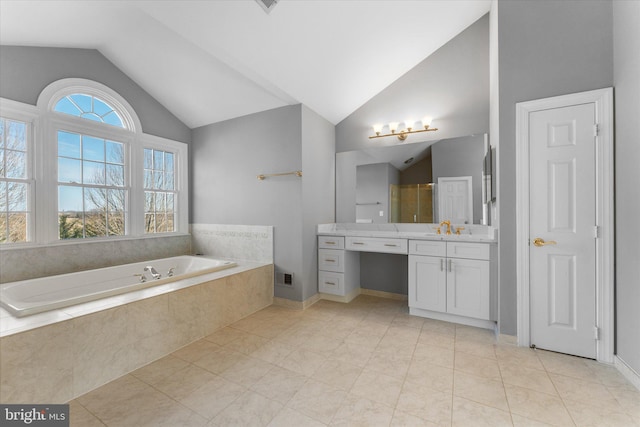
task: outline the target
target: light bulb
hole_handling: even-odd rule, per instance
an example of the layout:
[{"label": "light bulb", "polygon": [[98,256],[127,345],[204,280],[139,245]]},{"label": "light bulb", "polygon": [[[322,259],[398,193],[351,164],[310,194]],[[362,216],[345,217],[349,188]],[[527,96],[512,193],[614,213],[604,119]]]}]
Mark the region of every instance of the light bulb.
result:
[{"label": "light bulb", "polygon": [[376,135],[380,135],[381,131],[382,131],[383,125],[381,124],[374,124],[373,127],[373,129]]},{"label": "light bulb", "polygon": [[428,129],[430,127],[432,120],[433,119],[429,116],[425,116],[422,121],[422,125],[423,125],[425,129]]},{"label": "light bulb", "polygon": [[411,131],[415,122],[413,119],[408,119],[404,121],[405,127],[405,128],[407,131]]},{"label": "light bulb", "polygon": [[389,125],[389,129],[391,133],[395,133],[398,128],[399,123],[397,122],[390,122]]}]

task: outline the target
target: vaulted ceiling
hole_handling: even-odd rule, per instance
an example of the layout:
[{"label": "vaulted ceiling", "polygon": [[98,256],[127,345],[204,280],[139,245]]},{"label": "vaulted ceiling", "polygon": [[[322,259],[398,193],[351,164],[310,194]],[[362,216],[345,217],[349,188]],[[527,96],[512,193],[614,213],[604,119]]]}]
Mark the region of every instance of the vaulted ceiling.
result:
[{"label": "vaulted ceiling", "polygon": [[303,103],[331,122],[336,124],[490,10],[490,0],[280,0],[268,14],[255,0],[202,0],[116,1],[0,0],[0,43],[6,45],[93,48],[99,51],[182,121],[191,128],[282,106]]}]

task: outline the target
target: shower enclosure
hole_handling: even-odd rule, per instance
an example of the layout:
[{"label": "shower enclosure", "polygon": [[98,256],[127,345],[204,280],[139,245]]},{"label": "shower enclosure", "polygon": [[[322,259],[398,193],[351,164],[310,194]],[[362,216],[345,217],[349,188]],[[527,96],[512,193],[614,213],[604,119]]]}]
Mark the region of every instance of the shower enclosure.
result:
[{"label": "shower enclosure", "polygon": [[435,185],[431,183],[426,184],[405,184],[401,185],[393,184],[390,185],[390,199],[391,203],[390,210],[390,222],[395,223],[433,223],[436,219],[434,216]]}]

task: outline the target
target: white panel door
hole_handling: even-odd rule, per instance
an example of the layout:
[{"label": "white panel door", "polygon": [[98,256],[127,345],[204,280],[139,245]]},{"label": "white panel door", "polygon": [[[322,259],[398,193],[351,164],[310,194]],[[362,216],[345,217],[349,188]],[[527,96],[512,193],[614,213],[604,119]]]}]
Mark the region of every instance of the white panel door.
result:
[{"label": "white panel door", "polygon": [[541,348],[591,358],[596,358],[596,343],[594,333],[596,309],[596,261],[595,226],[596,222],[595,123],[595,104],[588,103],[566,107],[532,112],[529,116],[530,147],[530,312],[531,344]]},{"label": "white panel door", "polygon": [[443,257],[438,257],[409,255],[409,284],[408,295],[410,307],[441,312],[446,312],[447,306],[447,290],[445,264],[447,260]]},{"label": "white panel door", "polygon": [[463,176],[459,177],[442,177],[438,178],[438,201],[439,207],[438,211],[439,217],[439,221],[448,220],[456,224],[473,223],[473,207],[472,180],[472,176]]}]

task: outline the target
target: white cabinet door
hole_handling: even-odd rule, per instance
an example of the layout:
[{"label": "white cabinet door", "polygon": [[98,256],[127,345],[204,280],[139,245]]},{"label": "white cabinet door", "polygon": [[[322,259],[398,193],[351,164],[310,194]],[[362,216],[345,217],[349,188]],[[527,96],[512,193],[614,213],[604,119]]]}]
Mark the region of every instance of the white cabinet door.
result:
[{"label": "white cabinet door", "polygon": [[447,261],[447,313],[481,319],[490,320],[490,262],[481,260],[459,259],[453,259],[449,258]]},{"label": "white cabinet door", "polygon": [[409,285],[408,289],[409,293],[409,306],[411,307],[434,311],[445,312],[447,308],[447,292],[445,264],[445,258],[439,257],[409,255]]}]

